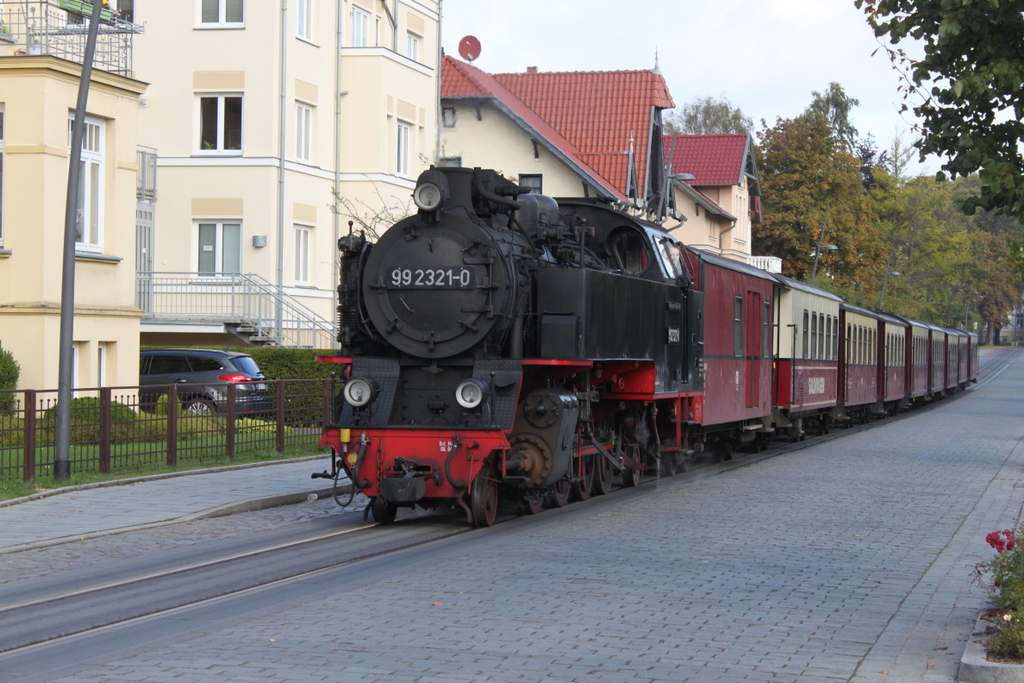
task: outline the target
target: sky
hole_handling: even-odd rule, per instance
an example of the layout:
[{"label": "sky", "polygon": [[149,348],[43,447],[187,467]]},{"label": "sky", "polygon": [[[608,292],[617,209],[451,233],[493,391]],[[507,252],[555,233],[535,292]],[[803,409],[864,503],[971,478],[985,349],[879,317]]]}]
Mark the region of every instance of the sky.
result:
[{"label": "sky", "polygon": [[[446,54],[458,57],[458,43],[464,35],[476,35],[483,48],[474,65],[489,73],[524,71],[530,65],[542,71],[596,71],[651,69],[656,57],[677,107],[702,97],[728,98],[761,128],[761,120],[772,126],[778,118],[798,117],[809,105],[815,92],[825,92],[833,81],[861,103],[850,116],[861,137],[871,133],[880,149],[888,148],[899,135],[906,144],[914,140],[912,113],[900,113],[899,77],[861,12],[848,0],[442,0],[442,43]],[[935,173],[939,165],[937,160],[915,163],[910,173]]]}]

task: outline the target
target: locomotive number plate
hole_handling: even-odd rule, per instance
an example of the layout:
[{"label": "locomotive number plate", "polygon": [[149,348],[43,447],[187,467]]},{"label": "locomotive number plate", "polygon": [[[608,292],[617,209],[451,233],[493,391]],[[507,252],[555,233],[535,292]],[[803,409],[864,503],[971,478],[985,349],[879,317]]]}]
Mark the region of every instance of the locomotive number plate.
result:
[{"label": "locomotive number plate", "polygon": [[475,287],[475,280],[473,271],[467,268],[414,269],[407,268],[394,268],[390,274],[390,288],[450,288],[467,289]]}]

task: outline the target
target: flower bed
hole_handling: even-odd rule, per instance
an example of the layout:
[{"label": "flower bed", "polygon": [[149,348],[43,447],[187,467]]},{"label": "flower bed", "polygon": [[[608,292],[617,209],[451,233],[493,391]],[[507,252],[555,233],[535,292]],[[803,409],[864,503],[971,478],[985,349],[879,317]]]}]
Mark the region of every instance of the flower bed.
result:
[{"label": "flower bed", "polygon": [[1017,541],[1022,532],[1007,529],[989,533],[985,540],[997,553],[992,559],[978,564],[976,568],[979,579],[990,577],[987,582],[996,607],[988,617],[990,636],[987,652],[990,659],[1003,662],[1024,662],[1024,544]]}]

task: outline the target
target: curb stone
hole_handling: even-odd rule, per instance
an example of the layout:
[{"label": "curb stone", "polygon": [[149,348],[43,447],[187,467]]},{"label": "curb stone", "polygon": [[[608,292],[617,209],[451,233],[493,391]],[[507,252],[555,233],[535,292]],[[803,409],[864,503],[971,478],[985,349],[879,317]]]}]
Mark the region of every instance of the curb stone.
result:
[{"label": "curb stone", "polygon": [[964,683],[1024,683],[1024,665],[993,662],[987,660],[985,642],[980,636],[983,636],[987,627],[979,615],[962,657],[957,681]]}]

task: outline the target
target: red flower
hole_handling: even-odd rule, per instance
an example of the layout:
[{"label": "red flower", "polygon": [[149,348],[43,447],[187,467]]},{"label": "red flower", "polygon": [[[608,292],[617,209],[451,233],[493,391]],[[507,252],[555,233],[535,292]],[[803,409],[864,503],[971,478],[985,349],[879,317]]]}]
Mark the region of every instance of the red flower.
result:
[{"label": "red flower", "polygon": [[1004,530],[991,532],[986,535],[986,542],[1000,554],[1007,550],[1014,550],[1016,543],[1015,535],[1012,530],[1006,529]]}]

